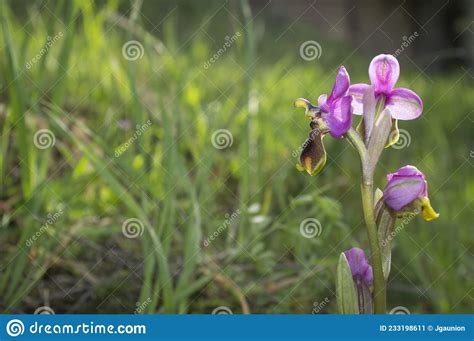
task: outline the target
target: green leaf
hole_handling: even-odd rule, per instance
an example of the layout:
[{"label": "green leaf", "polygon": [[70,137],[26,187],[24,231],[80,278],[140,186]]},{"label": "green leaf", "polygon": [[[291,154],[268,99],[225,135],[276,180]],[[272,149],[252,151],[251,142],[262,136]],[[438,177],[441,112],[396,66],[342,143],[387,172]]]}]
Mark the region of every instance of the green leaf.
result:
[{"label": "green leaf", "polygon": [[359,310],[358,297],[357,293],[350,268],[347,260],[344,253],[341,253],[339,259],[337,268],[336,287],[336,294],[338,309],[340,314],[359,314]]},{"label": "green leaf", "polygon": [[394,237],[393,233],[394,229],[394,225],[396,220],[396,216],[385,203],[382,197],[377,203],[375,208],[376,222],[378,229],[378,236],[380,247],[382,260],[382,264],[383,272],[385,280],[387,280],[390,272],[391,266],[391,242]]}]

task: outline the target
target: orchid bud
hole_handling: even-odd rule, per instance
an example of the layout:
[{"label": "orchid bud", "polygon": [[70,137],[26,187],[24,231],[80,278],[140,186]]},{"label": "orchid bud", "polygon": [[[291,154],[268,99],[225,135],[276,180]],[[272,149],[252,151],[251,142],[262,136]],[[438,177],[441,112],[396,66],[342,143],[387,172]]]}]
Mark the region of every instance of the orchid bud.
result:
[{"label": "orchid bud", "polygon": [[364,251],[361,248],[354,247],[344,252],[350,267],[353,278],[355,282],[361,282],[370,287],[372,286],[373,278],[372,266],[369,263]]},{"label": "orchid bud", "polygon": [[353,281],[357,292],[359,312],[361,314],[369,314],[373,313],[371,290],[373,282],[373,274],[372,267],[369,263],[364,251],[359,248],[355,247],[344,252],[348,264],[351,272]]},{"label": "orchid bud", "polygon": [[427,221],[433,220],[439,217],[439,213],[438,215],[431,206],[428,196],[427,183],[424,174],[415,167],[409,165],[399,169],[398,171],[387,175],[387,184],[384,190],[384,200],[387,205],[396,212],[402,213],[404,209],[409,208],[412,206],[420,206],[422,211],[423,218]]}]

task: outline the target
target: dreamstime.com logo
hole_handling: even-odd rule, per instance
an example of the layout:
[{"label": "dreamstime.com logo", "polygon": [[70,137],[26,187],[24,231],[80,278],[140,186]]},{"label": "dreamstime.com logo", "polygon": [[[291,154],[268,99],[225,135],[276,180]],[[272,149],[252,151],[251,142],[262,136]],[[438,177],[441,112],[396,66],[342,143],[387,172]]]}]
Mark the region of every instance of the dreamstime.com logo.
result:
[{"label": "dreamstime.com logo", "polygon": [[219,129],[215,131],[214,131],[211,138],[211,142],[214,148],[221,150],[224,149],[231,147],[233,143],[233,136],[231,132],[229,130],[225,129]]},{"label": "dreamstime.com logo", "polygon": [[135,61],[142,58],[144,55],[144,48],[142,44],[139,41],[135,40],[130,40],[123,44],[122,49],[122,54],[125,59],[129,61]]},{"label": "dreamstime.com logo", "polygon": [[26,332],[33,335],[37,334],[40,335],[44,334],[49,335],[90,335],[99,334],[106,335],[110,334],[129,335],[133,335],[146,334],[147,332],[146,325],[124,324],[113,325],[95,324],[92,322],[76,324],[52,324],[35,322],[31,324],[26,328],[24,323],[18,319],[11,319],[6,326],[6,331],[9,336],[13,337],[17,337],[22,335]]},{"label": "dreamstime.com logo", "polygon": [[53,132],[47,129],[40,129],[34,134],[33,141],[34,145],[39,149],[46,149],[50,148],[54,146],[56,142],[56,140],[55,136]]},{"label": "dreamstime.com logo", "polygon": [[316,59],[319,59],[322,55],[322,48],[320,44],[316,41],[312,40],[310,40],[303,42],[300,46],[300,57],[306,61],[312,61]]},{"label": "dreamstime.com logo", "polygon": [[25,329],[25,327],[22,321],[17,319],[13,319],[8,322],[6,326],[6,331],[8,335],[12,337],[16,337],[21,335],[24,333]]},{"label": "dreamstime.com logo", "polygon": [[[411,142],[411,137],[410,133],[406,130],[404,129],[400,129],[398,133],[399,135],[398,139],[395,143],[391,145],[392,148],[397,149],[402,149],[410,146]],[[393,131],[389,136],[389,141],[390,141],[396,136],[397,132]]]},{"label": "dreamstime.com logo", "polygon": [[125,237],[133,239],[134,238],[140,237],[143,235],[144,231],[144,225],[142,221],[136,218],[130,218],[123,222],[122,227],[122,233],[123,233]]},{"label": "dreamstime.com logo", "polygon": [[321,234],[322,230],[322,228],[321,224],[318,219],[312,218],[308,218],[303,220],[300,224],[300,232],[303,237],[308,238],[312,238],[317,237]]}]

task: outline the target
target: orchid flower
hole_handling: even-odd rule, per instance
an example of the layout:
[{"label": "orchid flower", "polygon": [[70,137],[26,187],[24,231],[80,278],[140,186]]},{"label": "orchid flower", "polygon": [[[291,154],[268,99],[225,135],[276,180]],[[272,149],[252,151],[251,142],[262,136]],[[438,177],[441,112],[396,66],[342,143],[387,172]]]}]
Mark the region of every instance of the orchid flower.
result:
[{"label": "orchid flower", "polygon": [[[393,119],[402,120],[412,120],[417,118],[422,114],[423,108],[423,103],[419,96],[411,90],[406,88],[393,88],[398,80],[400,72],[399,64],[396,58],[392,55],[380,54],[371,61],[369,68],[369,76],[371,83],[374,87],[376,99],[382,102],[385,108],[389,109]],[[351,85],[348,92],[353,98],[353,110],[354,114],[363,115],[363,97],[369,85],[360,83]]]},{"label": "orchid flower", "polygon": [[352,123],[352,106],[351,108],[352,97],[347,94],[350,83],[349,75],[343,65],[338,70],[333,88],[329,97],[325,94],[318,97],[318,106],[313,105],[310,101],[302,98],[297,99],[294,104],[297,107],[305,108],[305,113],[311,120],[310,127],[312,129],[308,138],[303,145],[303,149],[300,158],[300,163],[296,166],[300,171],[304,171],[313,176],[319,173],[326,163],[326,154],[322,139],[329,132],[333,138],[340,139],[351,127]]},{"label": "orchid flower", "polygon": [[387,175],[387,184],[383,192],[383,199],[390,208],[397,212],[403,212],[403,209],[413,205],[421,207],[423,218],[427,221],[433,220],[439,217],[439,214],[435,212],[430,203],[428,196],[427,183],[424,174],[415,167],[408,165],[401,168],[396,172]]}]

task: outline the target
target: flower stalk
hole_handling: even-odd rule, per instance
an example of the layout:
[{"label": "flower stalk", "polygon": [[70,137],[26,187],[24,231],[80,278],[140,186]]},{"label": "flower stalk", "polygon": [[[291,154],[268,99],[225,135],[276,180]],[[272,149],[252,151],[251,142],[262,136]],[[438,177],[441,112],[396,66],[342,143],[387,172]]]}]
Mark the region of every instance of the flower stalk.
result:
[{"label": "flower stalk", "polygon": [[362,181],[361,186],[361,193],[364,219],[366,224],[371,254],[371,262],[373,267],[374,283],[374,291],[373,295],[374,301],[374,310],[376,314],[384,314],[386,311],[386,287],[383,272],[380,247],[374,213],[373,182],[373,171],[369,165],[368,152],[366,147],[359,134],[351,127],[346,135],[350,142],[355,147],[359,154],[361,162]]},{"label": "flower stalk", "polygon": [[385,314],[386,310],[386,288],[382,265],[382,261],[379,241],[378,238],[377,227],[375,221],[374,212],[373,189],[373,184],[364,181],[361,185],[361,191],[363,208],[364,218],[366,224],[371,254],[371,259],[373,268],[374,280],[374,290],[373,294],[374,304],[374,310],[376,314]]}]

